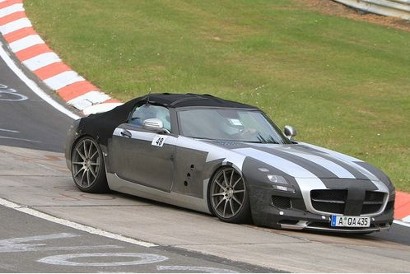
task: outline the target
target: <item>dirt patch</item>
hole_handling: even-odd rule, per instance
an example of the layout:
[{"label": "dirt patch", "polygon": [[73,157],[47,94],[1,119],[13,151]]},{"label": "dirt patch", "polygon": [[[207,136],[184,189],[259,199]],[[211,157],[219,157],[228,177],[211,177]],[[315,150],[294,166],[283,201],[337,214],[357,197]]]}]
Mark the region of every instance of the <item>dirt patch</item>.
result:
[{"label": "dirt patch", "polygon": [[410,32],[410,21],[396,18],[367,13],[358,10],[330,0],[295,0],[309,9],[320,12],[324,14],[333,15],[360,21],[364,21],[393,28],[402,30]]}]

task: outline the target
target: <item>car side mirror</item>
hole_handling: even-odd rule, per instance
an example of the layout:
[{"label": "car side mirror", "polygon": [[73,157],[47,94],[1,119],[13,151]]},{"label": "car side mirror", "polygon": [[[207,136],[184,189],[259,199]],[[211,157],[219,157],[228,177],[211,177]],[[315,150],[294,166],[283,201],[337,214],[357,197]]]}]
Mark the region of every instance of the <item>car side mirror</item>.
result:
[{"label": "car side mirror", "polygon": [[292,141],[293,139],[297,134],[297,133],[296,129],[291,126],[287,125],[284,128],[284,134],[288,139]]},{"label": "car side mirror", "polygon": [[163,123],[160,119],[156,118],[150,118],[143,121],[143,127],[148,130],[153,131],[160,133],[168,133],[170,132],[166,129],[164,127]]}]

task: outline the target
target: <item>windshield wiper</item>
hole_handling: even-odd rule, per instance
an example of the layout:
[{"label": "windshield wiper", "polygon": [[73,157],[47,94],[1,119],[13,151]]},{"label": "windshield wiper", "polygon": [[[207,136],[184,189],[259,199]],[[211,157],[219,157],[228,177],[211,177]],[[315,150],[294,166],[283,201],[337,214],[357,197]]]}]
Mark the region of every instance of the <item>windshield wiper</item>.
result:
[{"label": "windshield wiper", "polygon": [[271,136],[270,135],[268,139],[265,139],[259,132],[257,138],[260,142],[261,143],[263,143],[268,144],[266,143],[275,144],[280,144]]}]

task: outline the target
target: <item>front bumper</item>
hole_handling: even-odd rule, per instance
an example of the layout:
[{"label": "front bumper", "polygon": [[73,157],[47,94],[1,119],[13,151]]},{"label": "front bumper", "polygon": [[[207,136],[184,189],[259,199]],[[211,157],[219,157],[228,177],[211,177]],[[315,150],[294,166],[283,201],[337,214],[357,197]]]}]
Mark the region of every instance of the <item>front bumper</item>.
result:
[{"label": "front bumper", "polygon": [[69,170],[71,170],[71,155],[72,149],[76,139],[78,138],[78,129],[80,121],[80,119],[78,119],[74,121],[68,130],[66,137],[64,149],[66,164]]},{"label": "front bumper", "polygon": [[265,186],[254,186],[250,187],[249,192],[253,222],[259,226],[285,229],[302,230],[321,231],[343,233],[368,233],[382,230],[389,229],[393,221],[394,209],[394,196],[389,198],[385,210],[380,214],[370,217],[371,223],[370,227],[364,228],[354,228],[332,227],[330,219],[332,214],[318,214],[309,212],[306,208],[302,195],[295,193],[286,192],[275,190]]}]

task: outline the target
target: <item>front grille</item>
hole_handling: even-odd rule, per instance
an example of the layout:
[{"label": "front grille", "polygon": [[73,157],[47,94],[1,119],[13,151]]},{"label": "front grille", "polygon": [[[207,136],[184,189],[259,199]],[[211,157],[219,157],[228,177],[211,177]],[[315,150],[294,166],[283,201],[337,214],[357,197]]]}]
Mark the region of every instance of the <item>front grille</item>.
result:
[{"label": "front grille", "polygon": [[[311,190],[311,200],[313,208],[318,211],[325,212],[333,214],[344,214],[346,205],[348,202],[348,190],[336,190],[329,189],[325,190]],[[371,214],[379,212],[382,208],[384,203],[386,193],[379,192],[373,191],[366,191],[360,214]]]},{"label": "front grille", "polygon": [[368,214],[375,213],[381,210],[382,207],[384,202],[384,198],[386,194],[381,192],[367,191],[366,190],[365,200],[363,204],[362,210],[361,214]]},{"label": "front grille", "polygon": [[343,214],[344,212],[347,196],[348,193],[347,190],[311,190],[311,199],[312,205],[315,210],[337,214]]}]

